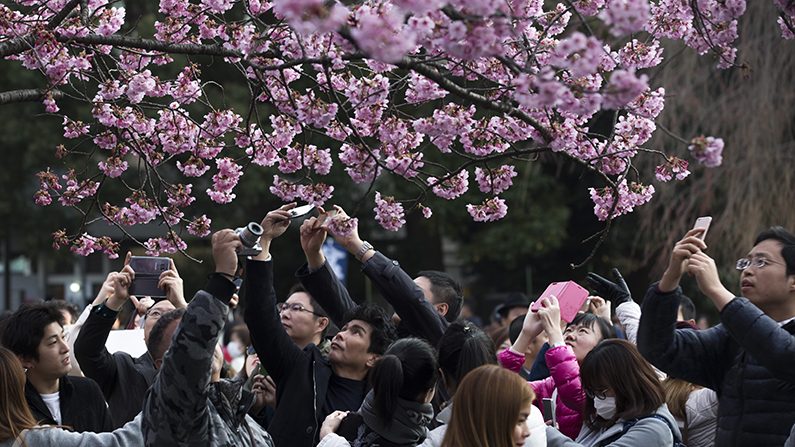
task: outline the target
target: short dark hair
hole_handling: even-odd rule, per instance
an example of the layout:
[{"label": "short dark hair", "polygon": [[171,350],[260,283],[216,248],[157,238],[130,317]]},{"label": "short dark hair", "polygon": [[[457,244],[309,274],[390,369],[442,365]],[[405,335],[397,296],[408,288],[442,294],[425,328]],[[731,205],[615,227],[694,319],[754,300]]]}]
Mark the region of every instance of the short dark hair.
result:
[{"label": "short dark hair", "polygon": [[567,326],[575,325],[582,326],[593,329],[595,326],[599,328],[602,336],[602,340],[616,338],[617,336],[615,328],[612,323],[592,313],[579,313]]},{"label": "short dark hair", "polygon": [[584,421],[589,428],[596,429],[606,428],[613,425],[617,419],[631,420],[654,413],[665,401],[664,390],[653,368],[641,355],[632,343],[619,339],[603,340],[585,356],[581,366],[581,377],[583,389],[592,393],[597,393],[609,388],[616,393],[616,414],[612,420],[605,420],[596,414],[592,397],[586,399],[583,416]]},{"label": "short dark hair", "polygon": [[417,401],[436,385],[439,368],[435,350],[425,341],[417,338],[404,338],[392,343],[370,372],[370,381],[373,389],[375,413],[387,427],[392,421],[399,398],[410,401]]},{"label": "short dark hair", "polygon": [[496,364],[496,348],[490,337],[474,324],[468,321],[459,320],[450,324],[437,345],[439,365],[444,375],[448,391],[453,392],[464,376],[474,369],[487,364]]},{"label": "short dark hair", "polygon": [[182,309],[175,309],[163,314],[154,325],[150,333],[147,345],[147,349],[153,360],[163,358],[170,345],[170,339],[167,343],[164,339],[165,332],[169,325],[175,321],[182,319],[186,311],[184,308]]},{"label": "short dark hair", "polygon": [[[68,312],[71,316],[73,322],[77,320],[78,316],[77,312],[74,306],[70,303],[64,300],[58,299],[54,299],[42,303],[46,306],[52,307],[61,313],[64,311]],[[62,326],[66,323],[62,317],[60,322]]]},{"label": "short dark hair", "polygon": [[682,294],[680,297],[679,309],[681,310],[682,316],[684,320],[695,320],[696,316],[696,309],[694,304],[692,300],[687,296]]},{"label": "short dark hair", "polygon": [[290,288],[288,292],[287,297],[288,298],[295,293],[305,293],[309,298],[312,309],[314,313],[313,317],[316,319],[322,317],[329,318],[329,322],[324,329],[321,334],[321,339],[325,338],[329,329],[331,325],[330,319],[327,312],[323,308],[320,303],[316,301],[313,295],[300,283],[296,283]]},{"label": "short dark hair", "polygon": [[62,317],[60,311],[53,307],[43,304],[24,305],[4,321],[4,327],[2,331],[2,345],[21,357],[39,360],[38,349],[44,334],[44,328],[53,323],[61,325]]},{"label": "short dark hair", "polygon": [[431,284],[431,292],[435,299],[448,305],[448,311],[444,318],[449,322],[452,322],[458,319],[461,313],[463,302],[463,293],[461,285],[448,274],[444,272],[433,270],[426,270],[418,272],[417,277],[424,277],[428,279]]},{"label": "short dark hair", "polygon": [[754,244],[755,245],[770,239],[778,241],[782,244],[781,254],[785,261],[787,275],[795,275],[795,235],[794,235],[781,226],[774,226],[758,234]]},{"label": "short dark hair", "polygon": [[364,304],[355,307],[347,312],[343,321],[343,326],[355,319],[363,321],[369,324],[372,328],[370,344],[368,348],[368,352],[382,355],[390,344],[392,344],[397,338],[397,331],[388,314],[381,308],[377,306],[369,304]]},{"label": "short dark hair", "polygon": [[509,339],[512,344],[515,343],[521,333],[526,315],[522,315],[515,318],[510,323],[508,329]]}]

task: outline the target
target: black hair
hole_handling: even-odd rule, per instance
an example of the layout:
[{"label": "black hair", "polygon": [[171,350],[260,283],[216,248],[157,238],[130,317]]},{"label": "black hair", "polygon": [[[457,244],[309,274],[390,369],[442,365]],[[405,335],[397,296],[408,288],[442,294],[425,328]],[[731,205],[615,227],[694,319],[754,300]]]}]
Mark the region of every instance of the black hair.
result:
[{"label": "black hair", "polygon": [[683,320],[695,320],[696,316],[696,309],[694,304],[692,300],[687,296],[682,294],[680,297],[679,310],[680,308]]},{"label": "black hair", "polygon": [[[45,305],[53,308],[60,312],[67,311],[71,316],[72,322],[76,322],[78,315],[76,310],[74,306],[70,303],[64,300],[58,299],[54,299],[42,303]],[[62,326],[66,324],[65,320],[61,317],[60,323]]]},{"label": "black hair", "polygon": [[453,322],[459,318],[463,304],[463,293],[461,285],[448,274],[440,271],[430,270],[419,271],[416,277],[424,277],[428,279],[431,284],[431,292],[438,304],[441,302],[448,304],[448,310],[445,319],[449,322]]},{"label": "black hair", "polygon": [[439,365],[444,375],[448,391],[453,392],[464,376],[477,367],[488,364],[496,364],[496,348],[491,339],[479,328],[471,322],[461,320],[451,323],[439,341],[437,348],[438,352]]},{"label": "black hair", "polygon": [[526,315],[520,315],[510,322],[509,329],[509,337],[511,344],[515,343],[521,333]]},{"label": "black hair", "polygon": [[369,324],[372,328],[370,344],[368,348],[368,352],[380,355],[384,353],[388,346],[397,339],[397,331],[389,315],[381,308],[377,306],[369,304],[362,304],[348,311],[345,316],[343,326],[355,319],[363,321]]},{"label": "black hair", "polygon": [[778,241],[782,244],[781,253],[785,261],[787,275],[795,275],[795,235],[794,235],[781,226],[774,226],[758,234],[754,244],[755,245],[770,239]]},{"label": "black hair", "polygon": [[44,335],[44,328],[53,323],[61,324],[63,316],[56,308],[42,304],[24,305],[4,321],[4,327],[2,331],[2,345],[13,352],[19,357],[39,360],[38,347]]},{"label": "black hair", "polygon": [[370,379],[374,396],[374,407],[377,415],[385,425],[391,424],[399,398],[410,401],[420,401],[435,386],[438,378],[438,364],[435,351],[428,343],[423,340],[415,338],[404,338],[393,343],[375,365],[370,374]]},{"label": "black hair", "polygon": [[320,303],[316,301],[312,294],[300,283],[295,283],[289,290],[287,296],[288,298],[295,293],[305,293],[309,298],[312,309],[315,315],[312,316],[316,319],[323,317],[329,319],[329,322],[323,330],[321,334],[321,340],[325,338],[329,329],[331,322],[327,312],[323,308]]},{"label": "black hair", "polygon": [[615,328],[612,323],[592,313],[579,313],[567,326],[577,325],[593,329],[594,326],[598,327],[602,336],[602,340],[616,338],[617,336]]},{"label": "black hair", "polygon": [[165,336],[165,332],[169,325],[175,321],[182,319],[185,313],[185,309],[176,309],[162,314],[151,330],[147,344],[147,349],[154,361],[163,357],[171,344],[169,339],[169,343],[165,343],[164,336]]}]

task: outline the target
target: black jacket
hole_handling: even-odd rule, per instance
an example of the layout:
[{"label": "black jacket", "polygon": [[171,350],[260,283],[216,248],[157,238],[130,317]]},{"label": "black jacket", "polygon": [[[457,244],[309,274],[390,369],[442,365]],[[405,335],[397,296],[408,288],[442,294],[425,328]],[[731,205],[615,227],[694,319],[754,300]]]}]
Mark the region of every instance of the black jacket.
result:
[{"label": "black jacket", "polygon": [[745,298],[735,298],[721,310],[721,324],[706,330],[676,329],[675,323],[681,289],[662,294],[654,283],[647,293],[643,303],[637,341],[639,350],[651,363],[670,375],[716,390],[719,397],[718,428],[715,445],[723,447],[746,446],[762,447],[783,445],[795,420],[795,320],[782,327]]},{"label": "black jacket", "polygon": [[[76,432],[90,431],[95,432],[108,432],[113,430],[113,425],[110,413],[98,385],[91,379],[66,375],[60,378],[59,385],[59,393],[61,416],[61,425]],[[25,387],[25,396],[34,418],[41,424],[48,425],[58,425],[38,392],[29,381]]]},{"label": "black jacket", "polygon": [[[401,337],[410,336],[425,338],[432,346],[436,346],[449,325],[448,321],[438,313],[432,304],[426,299],[422,290],[400,266],[398,262],[390,259],[379,252],[376,253],[362,265],[362,270],[372,281],[385,300],[390,304],[401,319],[398,330]],[[344,314],[357,305],[326,262],[318,271],[310,272],[307,265],[302,266],[295,274],[310,295],[319,303],[338,327],[342,327]]]},{"label": "black jacket", "polygon": [[275,307],[275,292],[273,286],[273,262],[248,260],[246,268],[244,319],[249,328],[252,342],[262,364],[275,382],[277,391],[277,404],[274,416],[268,430],[277,447],[311,447],[317,444],[320,426],[326,415],[322,414],[330,379],[333,372],[330,364],[314,344],[310,344],[303,350],[296,346],[284,330]]},{"label": "black jacket", "polygon": [[157,373],[150,354],[145,353],[136,359],[123,352],[109,353],[105,346],[117,313],[99,304],[92,309],[75,342],[74,349],[75,356],[85,376],[96,381],[107,401],[113,420],[113,427],[117,428],[132,420],[142,410],[144,398]]}]

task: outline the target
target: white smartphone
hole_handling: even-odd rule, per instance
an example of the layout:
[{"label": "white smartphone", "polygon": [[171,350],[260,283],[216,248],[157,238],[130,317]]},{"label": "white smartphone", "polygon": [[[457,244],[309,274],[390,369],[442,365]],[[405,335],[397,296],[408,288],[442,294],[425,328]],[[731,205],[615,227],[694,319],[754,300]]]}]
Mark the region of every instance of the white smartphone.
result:
[{"label": "white smartphone", "polygon": [[315,206],[311,204],[299,206],[290,210],[289,211],[291,218],[295,218],[303,216],[308,214],[314,210]]},{"label": "white smartphone", "polygon": [[701,228],[704,230],[698,237],[699,239],[704,240],[706,236],[712,220],[712,216],[704,216],[698,218],[694,224],[693,229],[697,229]]}]

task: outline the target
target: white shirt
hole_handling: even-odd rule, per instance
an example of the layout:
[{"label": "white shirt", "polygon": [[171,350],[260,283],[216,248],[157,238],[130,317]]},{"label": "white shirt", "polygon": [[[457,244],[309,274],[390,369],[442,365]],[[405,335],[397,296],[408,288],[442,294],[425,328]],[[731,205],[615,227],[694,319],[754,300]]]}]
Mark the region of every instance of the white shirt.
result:
[{"label": "white shirt", "polygon": [[40,394],[41,398],[47,406],[51,414],[58,425],[62,425],[62,418],[60,408],[60,401],[59,392],[49,394]]}]

